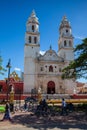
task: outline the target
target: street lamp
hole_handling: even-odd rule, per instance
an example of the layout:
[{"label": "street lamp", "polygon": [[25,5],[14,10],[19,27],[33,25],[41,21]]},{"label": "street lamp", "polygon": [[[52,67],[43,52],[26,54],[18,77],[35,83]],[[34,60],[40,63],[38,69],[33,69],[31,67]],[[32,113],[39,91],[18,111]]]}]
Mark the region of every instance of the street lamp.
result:
[{"label": "street lamp", "polygon": [[8,98],[9,88],[9,84],[10,72],[11,64],[11,60],[9,58],[8,64],[6,66],[8,69],[8,73],[7,86],[7,100],[8,102]]}]

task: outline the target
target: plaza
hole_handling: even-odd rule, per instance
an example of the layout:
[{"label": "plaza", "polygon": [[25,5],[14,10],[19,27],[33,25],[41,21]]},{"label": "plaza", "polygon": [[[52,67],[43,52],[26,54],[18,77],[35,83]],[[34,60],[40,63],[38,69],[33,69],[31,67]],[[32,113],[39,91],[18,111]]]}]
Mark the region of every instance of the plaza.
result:
[{"label": "plaza", "polygon": [[[87,23],[87,0],[82,1],[62,0],[43,0],[45,1],[37,0],[30,1],[28,0],[24,1],[24,0],[4,0],[0,2],[0,11],[1,15],[0,22],[0,40],[1,44],[0,49],[0,130],[65,130],[87,130],[87,76],[85,81],[84,78],[87,73],[87,57],[86,59],[87,51],[87,31],[86,27]],[[71,67],[68,67],[67,71],[63,71],[69,65],[71,64]],[[79,54],[78,51],[79,47],[82,50]],[[44,99],[45,101],[45,105],[41,104]],[[36,99],[30,102],[30,98]],[[65,102],[65,105],[62,104]]]},{"label": "plaza", "polygon": [[[70,130],[82,130],[80,129],[84,130],[87,129],[87,115],[83,112],[74,112],[70,113],[66,116],[62,116],[60,115],[49,117],[51,118],[41,116],[39,117],[38,117],[34,114],[31,112],[21,112],[19,111],[12,114],[11,113],[12,117],[12,121],[10,122],[9,120],[1,121],[0,122],[0,130],[21,130],[19,129],[24,130],[61,130],[65,129]],[[0,121],[3,117],[3,115],[1,112],[0,115]]]}]

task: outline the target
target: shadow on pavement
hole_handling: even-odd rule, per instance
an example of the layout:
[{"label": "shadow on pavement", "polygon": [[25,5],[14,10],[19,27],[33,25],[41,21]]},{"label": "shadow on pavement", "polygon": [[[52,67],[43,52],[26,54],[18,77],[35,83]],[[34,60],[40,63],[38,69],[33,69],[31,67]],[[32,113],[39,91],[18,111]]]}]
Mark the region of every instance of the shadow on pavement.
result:
[{"label": "shadow on pavement", "polygon": [[27,127],[36,129],[41,130],[43,129],[44,130],[56,128],[56,129],[60,128],[58,129],[68,129],[72,128],[73,129],[78,129],[76,128],[81,129],[87,129],[87,115],[84,114],[86,113],[70,113],[69,115],[65,116],[59,116],[61,115],[57,116],[49,117],[49,118],[45,116],[46,117],[38,117],[32,114],[28,114],[24,113],[19,115],[14,115],[13,120],[13,124],[20,124]]}]

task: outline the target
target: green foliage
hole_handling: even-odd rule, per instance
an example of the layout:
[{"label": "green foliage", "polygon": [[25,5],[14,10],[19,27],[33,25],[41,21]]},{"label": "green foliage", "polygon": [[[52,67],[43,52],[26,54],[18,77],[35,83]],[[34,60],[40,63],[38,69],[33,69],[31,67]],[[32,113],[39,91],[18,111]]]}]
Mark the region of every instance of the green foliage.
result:
[{"label": "green foliage", "polygon": [[64,79],[69,78],[76,78],[74,79],[78,78],[82,78],[80,77],[87,78],[87,38],[86,38],[82,40],[82,44],[77,45],[74,51],[75,53],[75,60],[71,62],[70,63],[70,64],[61,71],[63,72],[62,77],[63,79],[66,78]]},{"label": "green foliage", "polygon": [[0,112],[5,112],[5,107],[4,106],[0,106]]},{"label": "green foliage", "polygon": [[6,68],[5,70],[3,66],[2,67],[2,63],[3,61],[1,55],[0,57],[0,75],[4,75],[4,72],[6,72]]}]

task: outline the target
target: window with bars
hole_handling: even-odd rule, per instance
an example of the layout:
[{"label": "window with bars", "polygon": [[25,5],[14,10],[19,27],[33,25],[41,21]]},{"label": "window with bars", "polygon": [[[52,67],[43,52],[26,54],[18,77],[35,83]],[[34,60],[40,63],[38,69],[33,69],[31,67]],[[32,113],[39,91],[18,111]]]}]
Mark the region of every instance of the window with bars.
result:
[{"label": "window with bars", "polygon": [[66,39],[64,42],[64,45],[66,48],[67,44]]},{"label": "window with bars", "polygon": [[34,37],[34,43],[37,43],[37,37]]},{"label": "window with bars", "polygon": [[71,47],[72,46],[72,42],[70,40],[69,42],[69,46]]},{"label": "window with bars", "polygon": [[51,66],[53,65],[49,66],[49,72],[53,72],[53,66]]},{"label": "window with bars", "polygon": [[29,43],[31,43],[31,36],[29,36]]},{"label": "window with bars", "polygon": [[34,25],[32,25],[32,30],[34,33],[35,28],[34,30]]}]

